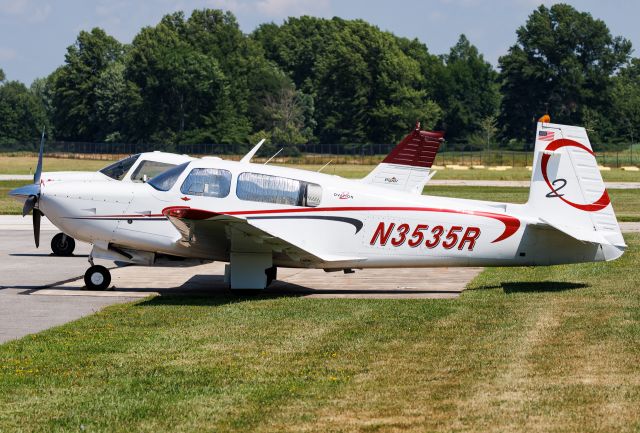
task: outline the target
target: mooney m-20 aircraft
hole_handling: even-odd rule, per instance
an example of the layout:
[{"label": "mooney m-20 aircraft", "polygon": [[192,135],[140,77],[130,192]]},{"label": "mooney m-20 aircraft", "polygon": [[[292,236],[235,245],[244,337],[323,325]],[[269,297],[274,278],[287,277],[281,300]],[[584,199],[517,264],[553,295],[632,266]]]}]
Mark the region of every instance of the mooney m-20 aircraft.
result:
[{"label": "mooney m-20 aircraft", "polygon": [[611,260],[621,256],[626,247],[584,128],[548,123],[538,123],[530,194],[527,204],[512,204],[419,195],[415,188],[403,188],[432,163],[435,154],[425,150],[428,144],[439,140],[435,134],[416,129],[392,151],[370,175],[361,180],[348,180],[340,177],[289,168],[209,158],[195,160],[174,167],[143,184],[121,184],[119,188],[93,182],[43,182],[14,191],[14,195],[29,197],[52,222],[75,237],[94,244],[85,281],[89,289],[105,289],[110,283],[109,270],[92,264],[93,257],[151,265],[160,254],[229,262],[224,275],[232,289],[264,289],[276,276],[277,267],[316,268],[333,271],[365,268],[546,265]]},{"label": "mooney m-20 aircraft", "polygon": [[[170,168],[193,159],[186,155],[182,155],[155,151],[132,155],[115,162],[98,171],[43,172],[40,177],[41,181],[46,183],[59,182],[82,181],[82,182],[101,181],[144,182]],[[51,247],[54,255],[65,256],[71,256],[75,248],[75,240],[70,236],[62,232],[57,234],[52,238]],[[41,147],[44,143],[44,133],[42,134]],[[40,240],[36,238],[37,246]]]}]

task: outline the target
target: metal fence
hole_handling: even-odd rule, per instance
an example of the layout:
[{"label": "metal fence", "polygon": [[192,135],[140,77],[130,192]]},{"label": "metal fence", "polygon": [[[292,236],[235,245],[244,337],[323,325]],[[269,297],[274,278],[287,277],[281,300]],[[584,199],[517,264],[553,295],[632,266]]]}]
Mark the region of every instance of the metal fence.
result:
[{"label": "metal fence", "polygon": [[[168,145],[111,143],[62,142],[48,142],[46,146],[47,155],[59,157],[112,160],[126,155],[157,150],[197,156],[217,156],[227,159],[240,159],[252,146],[247,144],[174,144]],[[320,144],[284,145],[265,144],[254,160],[264,162],[280,150],[274,162],[321,165],[330,162],[334,164],[356,164],[367,165],[378,164],[391,150],[396,144]],[[533,151],[494,150],[488,151],[466,150],[451,150],[451,146],[444,146],[436,157],[435,165],[492,166],[501,166],[524,167],[532,165]],[[600,165],[612,167],[640,164],[640,149],[635,151],[628,145],[628,150],[620,151],[599,152],[596,157]],[[37,148],[37,143],[26,143],[18,146],[12,145],[10,149],[0,147],[0,151],[19,151],[34,152]],[[594,145],[595,149],[605,147]]]}]

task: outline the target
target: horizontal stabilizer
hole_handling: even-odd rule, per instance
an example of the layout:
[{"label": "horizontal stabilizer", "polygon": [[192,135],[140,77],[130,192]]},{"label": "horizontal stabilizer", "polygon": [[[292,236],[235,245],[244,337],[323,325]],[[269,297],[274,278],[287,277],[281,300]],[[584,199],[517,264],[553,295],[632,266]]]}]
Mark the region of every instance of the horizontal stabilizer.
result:
[{"label": "horizontal stabilizer", "polygon": [[600,232],[584,228],[567,225],[562,225],[551,222],[541,218],[541,224],[536,224],[540,226],[547,226],[562,232],[571,237],[583,242],[599,244],[606,244],[611,245],[611,242],[606,239]]}]

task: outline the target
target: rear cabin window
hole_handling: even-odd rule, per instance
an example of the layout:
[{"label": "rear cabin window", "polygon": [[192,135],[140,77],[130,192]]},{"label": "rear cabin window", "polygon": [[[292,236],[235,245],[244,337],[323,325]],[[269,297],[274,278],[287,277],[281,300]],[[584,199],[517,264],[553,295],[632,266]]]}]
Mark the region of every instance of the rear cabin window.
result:
[{"label": "rear cabin window", "polygon": [[243,173],[239,175],[236,189],[236,193],[239,199],[243,200],[297,206],[316,207],[320,204],[322,193],[320,185],[293,179],[275,176],[253,173]]},{"label": "rear cabin window", "polygon": [[130,169],[133,166],[140,156],[140,154],[135,154],[120,160],[100,170],[100,172],[109,177],[115,180],[122,180]]},{"label": "rear cabin window", "polygon": [[231,184],[231,173],[225,170],[210,168],[194,168],[187,177],[181,187],[181,194],[222,198],[228,196]]},{"label": "rear cabin window", "polygon": [[145,182],[150,179],[162,173],[170,168],[175,167],[176,164],[167,163],[148,160],[145,160],[140,163],[131,176],[131,180],[135,182]]}]

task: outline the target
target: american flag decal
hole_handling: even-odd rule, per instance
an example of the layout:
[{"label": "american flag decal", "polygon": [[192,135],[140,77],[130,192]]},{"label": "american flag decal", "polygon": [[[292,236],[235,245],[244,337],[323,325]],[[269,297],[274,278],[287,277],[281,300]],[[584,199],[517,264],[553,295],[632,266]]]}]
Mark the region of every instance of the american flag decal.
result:
[{"label": "american flag decal", "polygon": [[538,140],[543,141],[549,141],[549,142],[554,140],[555,133],[551,131],[540,131],[539,134]]}]

